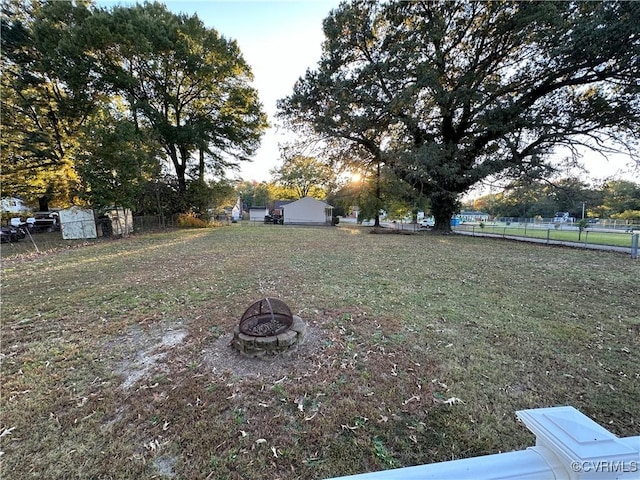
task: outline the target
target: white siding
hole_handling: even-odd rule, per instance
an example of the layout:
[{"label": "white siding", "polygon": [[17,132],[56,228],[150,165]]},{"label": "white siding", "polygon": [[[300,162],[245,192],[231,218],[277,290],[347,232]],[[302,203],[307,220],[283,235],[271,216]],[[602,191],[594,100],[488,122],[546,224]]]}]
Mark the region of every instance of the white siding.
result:
[{"label": "white siding", "polygon": [[284,224],[323,224],[330,223],[332,216],[327,214],[327,209],[331,207],[326,203],[310,197],[305,197],[297,201],[288,204],[284,206]]},{"label": "white siding", "polygon": [[254,208],[252,207],[249,211],[249,220],[252,221],[256,221],[263,222],[266,215],[268,215],[268,209],[265,207]]}]

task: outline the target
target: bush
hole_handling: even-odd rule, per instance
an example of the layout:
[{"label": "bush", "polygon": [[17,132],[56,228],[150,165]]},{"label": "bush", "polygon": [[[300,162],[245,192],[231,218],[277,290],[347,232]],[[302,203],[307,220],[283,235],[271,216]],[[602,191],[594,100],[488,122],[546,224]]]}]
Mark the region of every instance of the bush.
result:
[{"label": "bush", "polygon": [[188,213],[186,214],[179,214],[177,220],[177,226],[180,228],[206,228],[210,226],[210,223],[201,219],[196,217],[193,213]]}]

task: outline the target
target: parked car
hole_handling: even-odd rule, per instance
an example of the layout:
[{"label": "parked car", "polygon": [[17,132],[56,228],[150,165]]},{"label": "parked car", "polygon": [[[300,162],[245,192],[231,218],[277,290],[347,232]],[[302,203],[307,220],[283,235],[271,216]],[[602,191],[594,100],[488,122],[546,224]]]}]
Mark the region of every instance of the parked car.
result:
[{"label": "parked car", "polygon": [[433,217],[429,217],[422,219],[419,223],[419,228],[423,229],[430,229],[434,227],[435,223],[435,221]]}]

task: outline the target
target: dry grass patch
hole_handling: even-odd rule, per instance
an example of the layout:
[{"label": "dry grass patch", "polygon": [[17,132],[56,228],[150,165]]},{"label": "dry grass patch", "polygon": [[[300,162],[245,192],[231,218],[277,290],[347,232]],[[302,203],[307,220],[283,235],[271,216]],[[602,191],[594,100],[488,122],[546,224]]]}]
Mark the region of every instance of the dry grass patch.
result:
[{"label": "dry grass patch", "polygon": [[[507,243],[467,237],[427,235],[366,235],[367,229],[231,225],[225,228],[144,235],[77,248],[53,250],[47,255],[5,258],[2,267],[2,390],[0,424],[3,478],[165,478],[206,479],[321,478],[523,448],[533,441],[529,433],[515,422],[514,410],[564,404],[573,405],[620,436],[638,435],[640,427],[637,399],[640,395],[638,264],[623,255]],[[283,298],[308,324],[307,342],[291,355],[260,361],[243,358],[229,346],[232,331],[246,307],[265,295]]]}]

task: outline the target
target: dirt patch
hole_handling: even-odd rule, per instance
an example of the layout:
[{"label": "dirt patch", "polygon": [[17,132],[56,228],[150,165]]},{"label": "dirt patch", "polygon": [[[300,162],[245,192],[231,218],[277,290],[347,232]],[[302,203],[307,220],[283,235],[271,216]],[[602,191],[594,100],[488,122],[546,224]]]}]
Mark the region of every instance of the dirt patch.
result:
[{"label": "dirt patch", "polygon": [[133,358],[127,358],[116,367],[116,373],[125,377],[121,386],[124,390],[128,390],[139,381],[150,378],[152,373],[169,371],[165,361],[170,350],[182,343],[189,333],[183,328],[161,332],[157,331],[145,332],[138,328],[134,328],[129,335],[119,339],[116,343],[124,342],[126,351],[134,351]]},{"label": "dirt patch", "polygon": [[285,375],[304,374],[314,369],[319,353],[327,342],[324,338],[323,328],[316,324],[308,325],[304,341],[294,349],[275,356],[267,356],[260,358],[251,358],[244,356],[231,345],[233,334],[229,333],[214,339],[205,340],[200,351],[196,354],[188,348],[194,338],[190,337],[185,325],[181,323],[171,327],[165,325],[146,330],[136,327],[110,344],[110,348],[118,348],[121,359],[115,368],[115,372],[124,378],[120,386],[127,391],[140,382],[149,381],[159,373],[169,374],[171,363],[176,361],[179,356],[184,364],[203,362],[211,374],[242,379],[247,378],[260,378],[281,377]]},{"label": "dirt patch", "polygon": [[307,330],[304,341],[294,350],[288,351],[272,357],[267,356],[259,358],[249,358],[240,354],[236,349],[231,346],[233,334],[222,335],[203,351],[205,362],[213,374],[230,375],[240,378],[253,377],[265,377],[269,376],[280,377],[293,371],[303,372],[307,370],[311,370],[314,363],[314,356],[322,349],[324,342],[321,328],[316,325],[307,325]]}]

